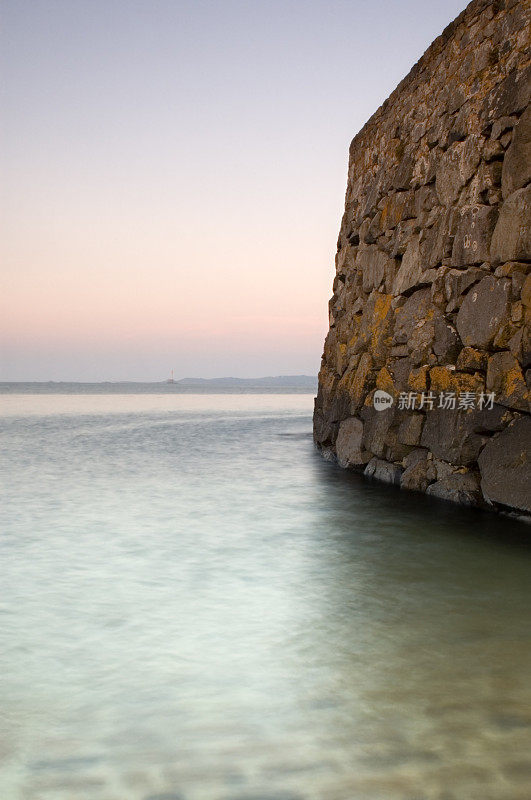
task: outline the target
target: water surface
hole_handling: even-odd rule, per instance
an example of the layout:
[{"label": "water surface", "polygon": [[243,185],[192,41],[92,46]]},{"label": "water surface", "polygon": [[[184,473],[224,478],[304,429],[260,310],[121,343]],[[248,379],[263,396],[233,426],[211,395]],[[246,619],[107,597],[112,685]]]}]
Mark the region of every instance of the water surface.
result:
[{"label": "water surface", "polygon": [[321,459],[311,446],[311,395],[242,395],[104,394],[13,394],[1,396],[3,507],[0,546],[2,589],[0,600],[0,798],[10,800],[405,800],[528,800],[531,781],[531,628],[530,534],[527,526],[365,481]]}]

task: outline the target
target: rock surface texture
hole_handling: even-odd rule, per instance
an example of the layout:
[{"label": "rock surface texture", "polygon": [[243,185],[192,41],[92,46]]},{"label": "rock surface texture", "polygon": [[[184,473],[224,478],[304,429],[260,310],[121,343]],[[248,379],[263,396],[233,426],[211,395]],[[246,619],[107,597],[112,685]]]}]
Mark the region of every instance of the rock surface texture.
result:
[{"label": "rock surface texture", "polygon": [[530,5],[526,0],[474,0],[438,38],[351,143],[345,206],[338,242],[329,331],[325,342],[314,416],[314,439],[328,458],[336,455],[341,466],[365,471],[368,476],[444,499],[531,515],[531,426],[530,407],[531,359],[531,114],[528,103],[531,88]]}]

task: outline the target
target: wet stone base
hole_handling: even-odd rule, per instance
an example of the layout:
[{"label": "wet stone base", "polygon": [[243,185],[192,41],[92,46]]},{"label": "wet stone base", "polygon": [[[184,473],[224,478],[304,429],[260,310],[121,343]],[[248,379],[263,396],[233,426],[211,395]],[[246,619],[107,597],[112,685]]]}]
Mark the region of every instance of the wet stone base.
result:
[{"label": "wet stone base", "polygon": [[399,487],[406,490],[423,492],[429,496],[461,505],[494,511],[519,521],[531,524],[531,514],[510,506],[486,501],[481,489],[481,476],[474,472],[455,469],[452,465],[437,461],[430,452],[420,449],[413,450],[404,460],[402,464],[396,464],[373,456],[365,466],[341,463],[334,449],[321,449],[321,455],[327,460],[336,462],[341,466],[362,474],[367,478]]}]

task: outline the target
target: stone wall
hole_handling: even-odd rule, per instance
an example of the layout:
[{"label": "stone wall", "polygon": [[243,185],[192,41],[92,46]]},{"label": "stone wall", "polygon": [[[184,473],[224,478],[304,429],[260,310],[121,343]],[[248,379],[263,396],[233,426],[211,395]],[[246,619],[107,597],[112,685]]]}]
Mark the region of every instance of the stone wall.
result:
[{"label": "stone wall", "polygon": [[[529,221],[531,204],[531,146],[529,4],[523,0],[473,0],[433,44],[351,143],[344,214],[339,235],[333,295],[329,305],[330,327],[325,343],[314,416],[314,437],[318,447],[345,467],[364,470],[367,475],[458,502],[531,512],[531,424],[528,386],[531,376],[531,238]],[[375,391],[382,404],[375,408]]]}]

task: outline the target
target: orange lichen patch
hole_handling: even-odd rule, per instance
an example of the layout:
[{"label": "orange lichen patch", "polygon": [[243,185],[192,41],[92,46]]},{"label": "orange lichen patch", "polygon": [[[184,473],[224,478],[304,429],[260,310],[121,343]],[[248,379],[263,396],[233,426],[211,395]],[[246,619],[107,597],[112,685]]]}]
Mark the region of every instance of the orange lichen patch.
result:
[{"label": "orange lichen patch", "polygon": [[525,275],[529,273],[531,269],[531,265],[527,262],[508,262],[499,266],[498,266],[495,272],[496,277],[510,277],[515,274],[522,273]]},{"label": "orange lichen patch", "polygon": [[359,338],[360,327],[361,323],[361,316],[356,315],[351,319],[350,326],[348,332],[347,344],[349,352],[354,352],[356,348]]},{"label": "orange lichen patch", "polygon": [[373,406],[373,402],[374,394],[375,390],[373,389],[366,395],[363,404],[364,407],[371,407]]},{"label": "orange lichen patch", "polygon": [[337,337],[336,330],[333,328],[329,330],[325,340],[323,357],[325,362],[331,366],[334,362],[335,358],[335,354],[337,342]]},{"label": "orange lichen patch", "polygon": [[521,294],[521,298],[522,302],[527,308],[531,308],[531,275],[528,275],[524,284],[522,288]]},{"label": "orange lichen patch", "polygon": [[452,372],[447,367],[433,367],[430,371],[430,387],[432,391],[448,391],[451,383]]},{"label": "orange lichen patch", "polygon": [[485,380],[483,376],[478,373],[473,374],[456,372],[453,377],[452,382],[452,390],[458,392],[473,392],[478,393],[485,390]]},{"label": "orange lichen patch", "polygon": [[418,323],[417,323],[416,327],[422,327],[427,322],[432,320],[435,314],[435,309],[433,306],[429,308],[428,309],[426,313],[425,319]]},{"label": "orange lichen patch", "polygon": [[358,336],[356,335],[350,338],[348,342],[348,348],[351,353],[355,350],[356,344],[358,340]]},{"label": "orange lichen patch", "polygon": [[486,352],[472,347],[464,347],[459,354],[456,365],[458,370],[474,371],[486,369],[488,356]]},{"label": "orange lichen patch", "polygon": [[336,350],[336,371],[342,375],[347,365],[347,359],[346,361],[347,353],[347,345],[342,343],[338,343]]},{"label": "orange lichen patch", "polygon": [[389,209],[389,198],[386,198],[383,204],[380,217],[380,222],[381,228],[385,230],[386,226]]},{"label": "orange lichen patch", "polygon": [[396,227],[401,220],[412,217],[414,213],[414,196],[412,191],[389,194],[378,206],[381,210],[379,223],[382,230]]},{"label": "orange lichen patch", "polygon": [[359,327],[356,318],[346,306],[346,301],[340,308],[339,304],[334,310],[335,316],[334,328],[336,332],[338,340],[346,343],[348,339]]},{"label": "orange lichen patch", "polygon": [[356,353],[352,355],[350,355],[348,363],[348,370],[352,371],[356,369],[359,363],[361,358],[361,354],[360,353]]},{"label": "orange lichen patch", "polygon": [[518,326],[512,322],[508,322],[501,326],[496,335],[493,343],[495,348],[503,349],[508,348],[510,340],[518,331]]},{"label": "orange lichen patch", "polygon": [[358,332],[360,325],[359,327],[359,324],[355,326],[355,332],[350,338],[348,341],[348,346],[351,347],[355,347],[356,343],[358,340]]},{"label": "orange lichen patch", "polygon": [[375,298],[373,317],[375,324],[384,322],[388,314],[393,299],[393,295],[391,295],[376,293]]},{"label": "orange lichen patch", "polygon": [[[512,369],[510,369],[503,375],[502,384],[503,393],[509,398],[517,393],[520,393],[525,386],[523,374],[519,366],[515,364]],[[527,398],[529,392],[525,391]]]},{"label": "orange lichen patch", "polygon": [[476,373],[472,374],[450,370],[446,367],[433,367],[430,371],[430,389],[434,392],[454,392],[458,394],[462,392],[472,392],[476,393],[484,390],[484,379],[480,374]]},{"label": "orange lichen patch", "polygon": [[517,360],[510,352],[504,351],[493,355],[489,360],[487,372],[487,389],[495,393],[497,402],[512,408],[529,411],[530,394],[527,389],[522,370]]},{"label": "orange lichen patch", "polygon": [[397,391],[394,385],[393,379],[389,371],[385,366],[378,373],[376,379],[376,388],[387,392],[392,395],[396,395]]},{"label": "orange lichen patch", "polygon": [[510,313],[512,322],[517,323],[522,321],[524,316],[523,304],[519,301],[512,304]]},{"label": "orange lichen patch", "polygon": [[408,378],[408,386],[410,389],[422,392],[427,390],[427,380],[429,367],[426,365],[412,370],[411,371]]},{"label": "orange lichen patch", "polygon": [[374,301],[374,307],[372,316],[371,333],[369,343],[369,350],[377,360],[385,357],[385,349],[391,345],[391,318],[390,313],[393,296],[376,293]]},{"label": "orange lichen patch", "polygon": [[368,353],[364,353],[361,357],[358,365],[356,369],[349,368],[345,373],[338,385],[338,392],[346,393],[349,396],[351,404],[351,414],[360,408],[366,395],[371,389],[374,382],[373,362],[371,357]]},{"label": "orange lichen patch", "polygon": [[324,395],[327,395],[333,392],[337,383],[337,377],[329,368],[326,364],[323,364],[320,369],[318,378],[319,382],[319,386]]}]

